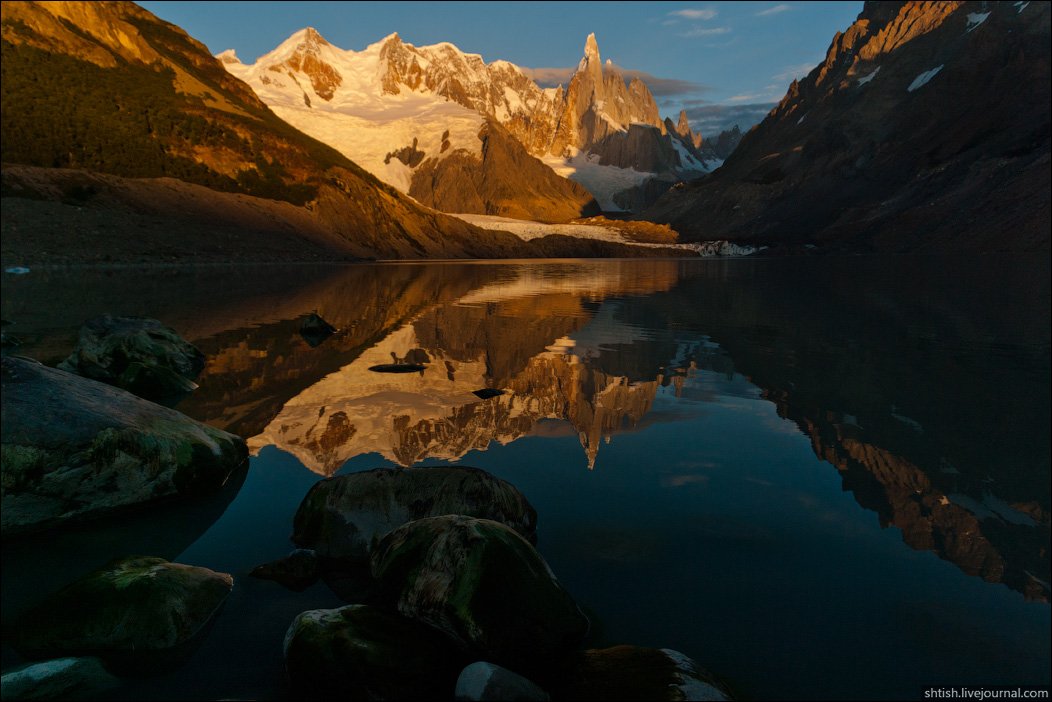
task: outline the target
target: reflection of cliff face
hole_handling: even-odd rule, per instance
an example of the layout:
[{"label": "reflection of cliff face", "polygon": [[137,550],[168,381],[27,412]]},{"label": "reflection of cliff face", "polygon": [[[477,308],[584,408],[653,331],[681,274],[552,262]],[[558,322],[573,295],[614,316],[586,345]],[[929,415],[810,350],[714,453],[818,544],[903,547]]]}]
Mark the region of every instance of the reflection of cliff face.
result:
[{"label": "reflection of cliff face", "polygon": [[[657,381],[629,384],[625,378],[611,376],[591,368],[564,348],[541,349],[503,387],[505,394],[483,401],[471,392],[488,386],[488,367],[485,349],[470,360],[455,359],[441,350],[421,347],[413,324],[402,327],[343,368],[320,381],[287,402],[275,419],[248,443],[254,449],[273,444],[293,454],[311,470],[330,476],[350,457],[375,452],[396,463],[407,466],[427,458],[455,460],[472,450],[484,450],[493,442],[505,444],[530,433],[541,419],[567,420],[578,433],[591,468],[602,438],[641,418],[649,410],[658,387]],[[371,372],[368,368],[412,353],[429,361],[420,373],[386,374]]]},{"label": "reflection of cliff face", "polygon": [[[859,504],[878,513],[882,524],[898,526],[910,547],[933,551],[969,574],[1005,584],[1033,599],[1048,600],[1050,574],[1049,435],[1048,267],[1016,259],[977,261],[898,260],[893,267],[882,261],[801,261],[793,268],[760,262],[740,269],[710,267],[717,275],[686,278],[669,293],[658,293],[624,309],[619,320],[627,324],[648,319],[654,328],[687,328],[706,333],[733,359],[733,368],[745,375],[811,438],[816,455],[836,466]],[[715,370],[728,359],[693,356],[699,366]]]},{"label": "reflection of cliff face", "polygon": [[[199,286],[180,279],[150,292],[158,299],[143,299],[142,304],[186,336],[206,353],[210,361],[197,381],[201,387],[178,406],[181,412],[246,437],[258,434],[281,409],[285,401],[340,368],[402,324],[415,317],[421,346],[444,349],[451,359],[472,360],[484,349],[491,380],[500,385],[549,342],[584,325],[602,297],[670,289],[681,274],[679,261],[608,262],[585,261],[570,263],[483,265],[469,264],[348,266],[316,270],[312,268],[261,268],[226,276],[216,275]],[[317,348],[310,348],[298,334],[300,317],[314,309],[340,330]],[[104,311],[122,311],[109,302],[107,308],[69,313],[79,321]],[[444,314],[453,300],[459,300],[456,313]]]},{"label": "reflection of cliff face", "polygon": [[893,525],[902,531],[904,542],[914,549],[933,551],[965,572],[991,582],[1003,582],[1033,600],[1048,601],[1048,541],[1049,537],[1048,518],[1037,503],[1008,504],[987,493],[979,501],[962,493],[947,493],[934,486],[928,475],[916,465],[899,455],[868,442],[865,431],[854,425],[792,416],[793,408],[779,401],[778,414],[792,418],[811,439],[816,455],[834,465],[841,473],[845,488],[852,491],[860,505],[877,512],[883,526]]}]

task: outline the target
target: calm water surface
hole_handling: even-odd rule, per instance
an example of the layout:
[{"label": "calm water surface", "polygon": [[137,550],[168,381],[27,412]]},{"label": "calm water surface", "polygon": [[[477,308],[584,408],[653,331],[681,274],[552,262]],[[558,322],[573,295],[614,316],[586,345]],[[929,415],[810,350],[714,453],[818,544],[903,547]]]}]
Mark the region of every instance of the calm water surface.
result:
[{"label": "calm water surface", "polygon": [[[519,486],[539,512],[538,548],[593,621],[592,645],[634,644],[679,649],[724,677],[741,696],[756,698],[920,698],[933,685],[1048,685],[1050,681],[1049,543],[1050,487],[1050,295],[1048,261],[829,258],[780,260],[558,262],[66,271],[3,277],[2,313],[26,354],[53,363],[70,353],[80,323],[103,312],[159,317],[209,356],[197,391],[177,407],[189,415],[247,438],[254,455],[245,477],[200,504],[169,505],[69,533],[4,544],[3,618],[113,557],[142,552],[235,574],[233,594],[195,657],[176,673],[130,683],[115,694],[126,699],[271,698],[286,695],[280,644],[288,624],[299,611],[342,604],[323,582],[299,594],[246,576],[254,566],[288,553],[292,515],[309,487],[321,477],[395,464],[413,469],[454,462],[481,467]],[[299,319],[315,309],[341,331],[314,349],[298,335]],[[379,375],[367,367],[424,354],[429,362],[421,374]],[[481,401],[470,392],[487,387],[504,389],[501,397]],[[5,645],[4,669],[20,662]]]}]

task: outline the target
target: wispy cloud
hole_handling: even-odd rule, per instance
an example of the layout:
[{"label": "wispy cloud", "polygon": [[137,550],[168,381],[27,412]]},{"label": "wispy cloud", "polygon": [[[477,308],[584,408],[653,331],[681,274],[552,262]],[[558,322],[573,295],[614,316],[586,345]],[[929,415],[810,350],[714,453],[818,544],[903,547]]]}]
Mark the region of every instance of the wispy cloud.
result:
[{"label": "wispy cloud", "polygon": [[[688,80],[661,77],[642,71],[623,68],[614,64],[615,68],[628,80],[639,78],[645,83],[656,98],[664,98],[680,96],[700,95],[710,89],[708,86]],[[530,78],[542,87],[554,87],[558,85],[567,85],[577,67],[528,68],[523,67],[522,71]]]},{"label": "wispy cloud", "polygon": [[703,100],[688,100],[683,103],[686,107],[686,113],[693,127],[704,136],[710,138],[737,125],[743,131],[747,131],[764,118],[774,105],[773,103],[758,103],[734,105],[721,105],[702,104]]},{"label": "wispy cloud", "polygon": [[795,65],[788,66],[784,66],[780,72],[772,76],[772,80],[783,82],[788,82],[806,76],[821,60],[814,60],[816,61],[807,62]]},{"label": "wispy cloud", "polygon": [[713,9],[699,9],[689,8],[666,13],[670,16],[693,20],[709,20],[714,18],[718,15],[718,11]]},{"label": "wispy cloud", "polygon": [[692,38],[707,37],[726,34],[731,32],[730,27],[714,27],[710,28],[702,27],[694,27],[678,35],[687,38]]},{"label": "wispy cloud", "polygon": [[536,68],[520,67],[524,74],[542,87],[554,87],[558,85],[566,85],[577,67],[546,67]]},{"label": "wispy cloud", "polygon": [[755,13],[754,14],[759,17],[775,15],[791,9],[791,6],[787,4],[778,4]]}]

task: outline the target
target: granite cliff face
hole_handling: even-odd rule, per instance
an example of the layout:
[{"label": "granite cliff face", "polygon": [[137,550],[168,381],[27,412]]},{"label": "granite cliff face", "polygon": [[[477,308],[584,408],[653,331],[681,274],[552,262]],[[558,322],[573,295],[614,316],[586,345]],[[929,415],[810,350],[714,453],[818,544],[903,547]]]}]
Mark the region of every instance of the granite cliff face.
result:
[{"label": "granite cliff face", "polygon": [[856,23],[833,39],[824,62],[791,88],[771,114],[748,134],[717,174],[672,191],[641,217],[671,224],[688,238],[720,238],[778,245],[889,251],[966,249],[987,251],[1048,249],[1049,243],[1050,6],[1046,3],[914,2],[867,2]]}]

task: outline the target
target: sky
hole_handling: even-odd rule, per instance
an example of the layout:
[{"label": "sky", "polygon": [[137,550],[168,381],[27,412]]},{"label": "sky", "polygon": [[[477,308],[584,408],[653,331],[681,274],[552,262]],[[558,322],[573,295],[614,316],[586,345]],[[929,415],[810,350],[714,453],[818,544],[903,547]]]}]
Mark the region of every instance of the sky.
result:
[{"label": "sky", "polygon": [[695,129],[709,135],[738,122],[745,129],[758,121],[783,96],[792,79],[804,76],[823,59],[834,33],[850,26],[862,8],[862,2],[322,2],[194,2],[156,1],[139,3],[163,19],[180,26],[215,53],[232,47],[244,63],[251,63],[306,25],[316,28],[332,45],[356,51],[396,31],[405,42],[419,46],[449,41],[465,52],[481,54],[486,62],[502,59],[533,70],[532,74],[544,87],[564,82],[580,60],[587,34],[595,32],[603,61],[608,58],[623,69],[639,73],[654,93],[662,115],[674,117],[685,108]]}]

